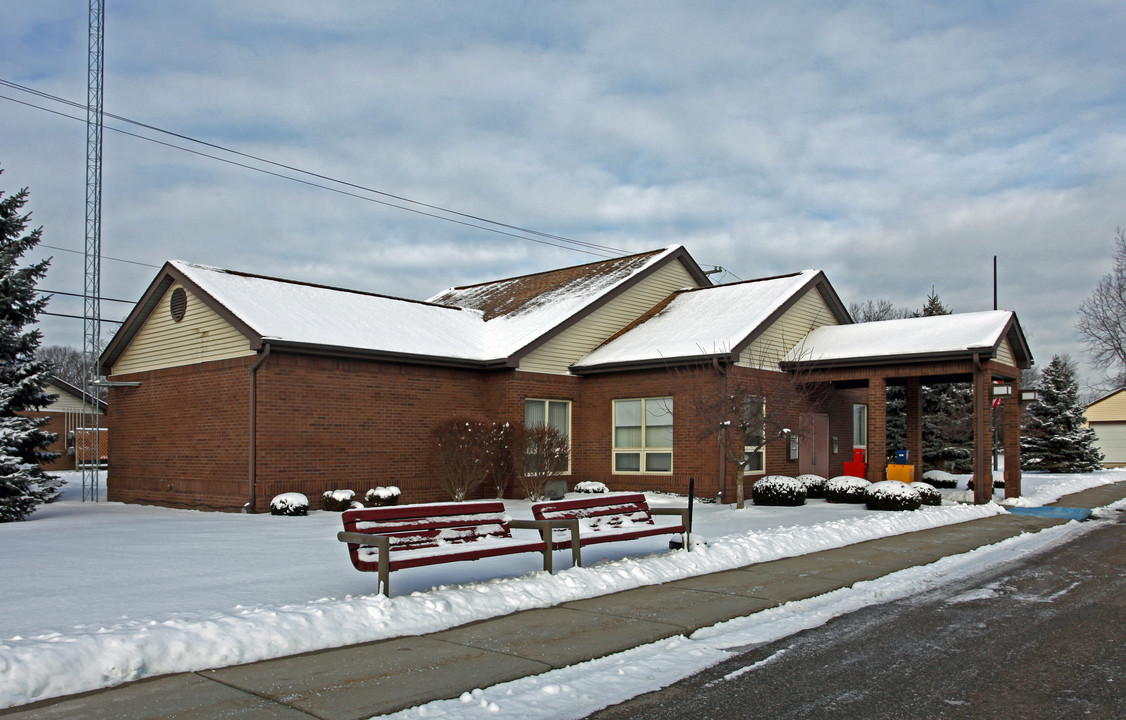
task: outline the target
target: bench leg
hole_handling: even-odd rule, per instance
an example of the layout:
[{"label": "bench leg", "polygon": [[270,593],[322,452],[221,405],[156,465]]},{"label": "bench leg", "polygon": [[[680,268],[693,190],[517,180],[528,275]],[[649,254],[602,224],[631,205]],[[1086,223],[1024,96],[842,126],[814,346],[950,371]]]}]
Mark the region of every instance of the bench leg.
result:
[{"label": "bench leg", "polygon": [[385,596],[390,597],[389,580],[389,539],[385,537],[380,537],[378,544],[379,568],[379,588]]}]

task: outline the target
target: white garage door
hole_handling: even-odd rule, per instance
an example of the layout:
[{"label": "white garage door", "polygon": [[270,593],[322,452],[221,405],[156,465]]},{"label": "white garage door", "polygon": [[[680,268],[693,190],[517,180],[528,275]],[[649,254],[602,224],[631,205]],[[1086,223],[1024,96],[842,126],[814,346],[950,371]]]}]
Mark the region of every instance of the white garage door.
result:
[{"label": "white garage door", "polygon": [[1104,455],[1103,465],[1109,467],[1126,465],[1126,423],[1092,423],[1091,426],[1098,438],[1097,443]]}]

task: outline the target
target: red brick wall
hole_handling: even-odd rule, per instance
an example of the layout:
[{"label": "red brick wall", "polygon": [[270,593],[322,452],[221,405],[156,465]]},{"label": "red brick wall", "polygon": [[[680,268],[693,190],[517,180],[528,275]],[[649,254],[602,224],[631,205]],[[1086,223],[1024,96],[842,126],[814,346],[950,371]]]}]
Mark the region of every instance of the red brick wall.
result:
[{"label": "red brick wall", "polygon": [[111,441],[110,471],[106,483],[108,500],[207,509],[238,510],[248,498],[248,465],[249,369],[254,357],[118,376],[114,380],[140,380],[139,388],[110,388],[107,422]]},{"label": "red brick wall", "polygon": [[[448,500],[431,471],[429,433],[433,425],[460,414],[476,415],[488,420],[523,422],[526,397],[572,401],[572,470],[567,482],[600,481],[613,490],[660,490],[686,494],[690,477],[695,477],[697,497],[716,497],[726,472],[726,501],[734,497],[735,466],[724,467],[717,437],[700,431],[709,422],[698,415],[695,397],[722,393],[722,379],[714,370],[657,370],[582,377],[544,375],[507,370],[484,372],[288,354],[275,351],[257,370],[256,512],[267,511],[271,497],[283,492],[304,492],[315,509],[325,490],[351,489],[361,496],[375,486],[398,485],[404,503]],[[138,374],[114,379],[141,380],[141,387],[111,389],[110,432],[114,439],[108,488],[111,500],[238,511],[249,497],[249,394],[252,357]],[[612,472],[612,400],[669,395],[675,399],[673,475],[624,474]],[[824,410],[830,413],[831,433],[839,434],[842,452],[831,460],[838,469],[851,450],[851,399],[839,392]],[[786,459],[786,444],[780,441],[766,448],[768,474],[797,474],[797,462]],[[735,368],[732,373],[754,376],[760,383],[789,383],[788,375]],[[484,486],[476,495],[484,498],[492,491]],[[508,495],[520,497],[520,487],[513,487]],[[796,407],[791,427],[798,426]]]}]

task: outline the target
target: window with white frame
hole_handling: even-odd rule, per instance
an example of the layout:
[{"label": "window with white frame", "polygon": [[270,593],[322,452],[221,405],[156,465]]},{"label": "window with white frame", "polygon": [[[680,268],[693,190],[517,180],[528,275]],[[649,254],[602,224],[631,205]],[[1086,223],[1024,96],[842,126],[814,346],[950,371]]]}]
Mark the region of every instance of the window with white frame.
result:
[{"label": "window with white frame", "polygon": [[747,406],[745,413],[745,421],[747,425],[745,437],[744,458],[745,456],[744,474],[765,474],[765,402],[752,398],[746,398]]},{"label": "window with white frame", "polygon": [[[530,427],[541,425],[549,425],[557,429],[566,437],[570,446],[571,406],[571,402],[563,400],[531,399],[525,399],[525,426]],[[571,473],[570,452],[569,448],[568,453],[568,462],[565,473]]]},{"label": "window with white frame", "polygon": [[853,448],[867,448],[867,413],[868,409],[867,405],[861,404],[853,404]]},{"label": "window with white frame", "polygon": [[613,404],[614,433],[613,438],[613,470],[619,473],[671,473],[673,468],[673,397],[668,397],[615,400]]}]

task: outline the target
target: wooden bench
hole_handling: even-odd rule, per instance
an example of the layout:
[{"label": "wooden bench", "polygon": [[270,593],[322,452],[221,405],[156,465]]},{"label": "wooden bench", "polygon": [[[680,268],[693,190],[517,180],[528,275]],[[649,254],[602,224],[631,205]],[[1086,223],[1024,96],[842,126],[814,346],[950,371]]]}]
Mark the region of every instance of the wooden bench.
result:
[{"label": "wooden bench", "polygon": [[[475,501],[471,502],[405,505],[349,510],[342,513],[345,530],[337,535],[339,541],[347,543],[352,564],[360,571],[378,572],[381,590],[389,596],[389,574],[392,570],[527,552],[542,552],[544,571],[552,572],[552,551],[559,546],[553,542],[552,523],[545,521],[512,520],[507,515],[502,501]],[[513,537],[512,528],[539,530],[539,539]]]},{"label": "wooden bench", "polygon": [[[558,549],[572,548],[574,565],[581,565],[581,554],[575,551],[573,539],[577,537],[580,546],[682,532],[686,537],[686,546],[690,551],[691,547],[687,540],[691,530],[689,508],[650,508],[644,496],[638,492],[615,494],[598,494],[576,499],[536,503],[531,507],[535,520],[551,523],[556,534],[554,547]],[[652,516],[680,515],[679,524],[656,524]],[[558,537],[568,531],[568,537]]]}]

